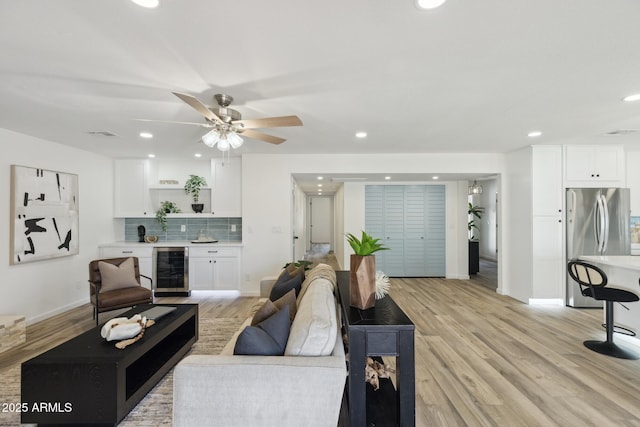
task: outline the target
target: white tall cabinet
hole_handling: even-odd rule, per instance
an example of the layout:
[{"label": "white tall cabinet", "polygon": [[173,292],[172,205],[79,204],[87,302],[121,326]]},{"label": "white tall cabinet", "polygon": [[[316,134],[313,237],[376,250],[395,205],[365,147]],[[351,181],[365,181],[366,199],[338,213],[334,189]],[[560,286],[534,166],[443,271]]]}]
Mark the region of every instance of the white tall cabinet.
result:
[{"label": "white tall cabinet", "polygon": [[562,301],[564,296],[564,264],[563,241],[564,231],[562,161],[562,146],[533,146],[531,155],[532,165],[532,206],[533,210],[531,235],[532,261],[532,276],[531,299],[536,300],[557,300]]}]

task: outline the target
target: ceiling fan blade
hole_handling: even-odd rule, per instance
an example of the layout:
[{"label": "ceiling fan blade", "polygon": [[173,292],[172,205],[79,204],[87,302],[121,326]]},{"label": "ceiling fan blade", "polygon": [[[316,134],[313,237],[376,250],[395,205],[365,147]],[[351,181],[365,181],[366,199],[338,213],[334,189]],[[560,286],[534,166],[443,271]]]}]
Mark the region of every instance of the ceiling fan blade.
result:
[{"label": "ceiling fan blade", "polygon": [[142,119],[133,119],[137,121],[148,122],[152,122],[165,123],[176,124],[193,125],[205,128],[210,128],[214,126],[213,124],[207,123],[186,122],[182,121],[168,121],[162,120]]},{"label": "ceiling fan blade", "polygon": [[210,111],[208,107],[196,98],[190,95],[185,94],[177,92],[171,92],[176,96],[200,113],[209,120],[217,122],[222,123],[221,119],[211,111]]},{"label": "ceiling fan blade", "polygon": [[269,118],[255,119],[239,120],[233,121],[234,125],[238,124],[242,125],[245,129],[262,128],[277,127],[298,126],[302,126],[303,124],[299,117],[292,115],[291,116],[273,117]]},{"label": "ceiling fan blade", "polygon": [[285,139],[252,130],[246,129],[241,132],[240,135],[274,144],[279,144],[285,141]]}]

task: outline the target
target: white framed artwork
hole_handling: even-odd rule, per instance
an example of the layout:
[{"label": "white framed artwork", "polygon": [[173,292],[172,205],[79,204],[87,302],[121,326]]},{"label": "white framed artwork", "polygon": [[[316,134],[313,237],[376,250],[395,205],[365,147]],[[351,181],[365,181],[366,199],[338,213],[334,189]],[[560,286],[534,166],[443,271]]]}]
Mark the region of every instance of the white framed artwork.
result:
[{"label": "white framed artwork", "polygon": [[16,264],[78,254],[79,250],[78,241],[79,220],[78,201],[78,175],[30,167],[11,165],[11,233],[10,264]]}]

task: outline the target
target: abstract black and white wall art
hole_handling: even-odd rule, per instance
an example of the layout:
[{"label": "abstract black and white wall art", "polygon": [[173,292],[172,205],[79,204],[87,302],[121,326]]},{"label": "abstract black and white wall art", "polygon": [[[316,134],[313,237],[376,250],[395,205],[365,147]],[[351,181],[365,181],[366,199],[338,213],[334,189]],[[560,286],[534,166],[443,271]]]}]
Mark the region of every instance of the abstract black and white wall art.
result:
[{"label": "abstract black and white wall art", "polygon": [[77,254],[79,250],[78,243],[79,218],[78,203],[78,175],[15,165],[11,165],[11,260],[11,264],[16,264]]}]

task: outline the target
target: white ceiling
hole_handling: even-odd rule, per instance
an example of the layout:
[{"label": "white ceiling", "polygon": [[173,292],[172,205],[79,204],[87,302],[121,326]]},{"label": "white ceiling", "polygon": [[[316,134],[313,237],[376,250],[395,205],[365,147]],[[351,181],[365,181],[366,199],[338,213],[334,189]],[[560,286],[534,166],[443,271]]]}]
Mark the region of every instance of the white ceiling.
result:
[{"label": "white ceiling", "polygon": [[[215,93],[228,93],[235,98],[234,105],[246,119],[296,114],[305,122],[303,127],[270,129],[266,132],[288,139],[278,146],[247,139],[240,153],[354,153],[362,150],[381,153],[424,152],[507,152],[534,143],[621,143],[632,145],[640,143],[640,133],[609,137],[608,132],[624,129],[640,129],[640,103],[623,103],[621,97],[640,91],[640,2],[636,0],[450,0],[434,11],[419,11],[412,0],[363,0],[308,2],[296,0],[163,0],[156,10],[143,9],[126,0],[19,0],[0,0],[0,127],[115,157],[140,157],[152,152],[159,157],[185,157],[210,150],[196,141],[206,131],[196,126],[135,121],[145,119],[199,122],[203,118],[170,93],[184,91],[210,104]],[[92,131],[108,131],[118,136],[110,137],[88,135]],[[137,134],[144,130],[156,135],[152,140],[141,139]],[[544,132],[535,141],[526,136],[532,129]],[[369,132],[365,140],[354,138],[355,131]]]}]

